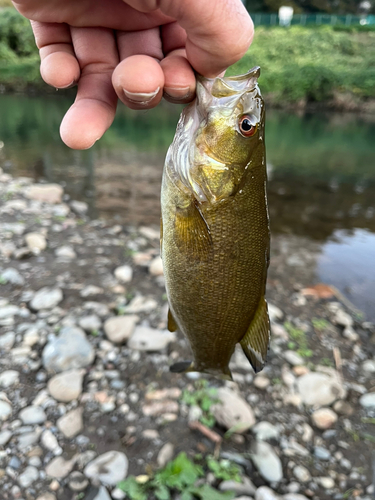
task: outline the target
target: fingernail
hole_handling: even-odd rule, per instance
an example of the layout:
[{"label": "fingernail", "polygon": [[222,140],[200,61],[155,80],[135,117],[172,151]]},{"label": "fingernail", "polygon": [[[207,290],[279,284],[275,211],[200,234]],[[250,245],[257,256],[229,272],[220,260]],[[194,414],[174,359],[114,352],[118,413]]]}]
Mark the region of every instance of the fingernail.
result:
[{"label": "fingernail", "polygon": [[185,99],[190,93],[190,87],[165,87],[164,89],[164,93],[168,96],[174,99]]},{"label": "fingernail", "polygon": [[57,89],[68,89],[74,86],[75,84],[76,86],[76,80],[73,80],[71,83],[65,86],[61,86]]},{"label": "fingernail", "polygon": [[154,92],[146,93],[135,93],[128,91],[124,89],[124,93],[127,99],[132,102],[143,105],[145,105],[152,101],[156,96],[159,92],[160,88],[159,86]]}]

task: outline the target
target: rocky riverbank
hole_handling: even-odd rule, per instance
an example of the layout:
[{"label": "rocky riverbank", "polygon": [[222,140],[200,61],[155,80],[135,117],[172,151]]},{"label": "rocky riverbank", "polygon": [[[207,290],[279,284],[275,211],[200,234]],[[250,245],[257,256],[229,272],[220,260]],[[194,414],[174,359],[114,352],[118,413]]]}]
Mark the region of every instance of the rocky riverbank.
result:
[{"label": "rocky riverbank", "polygon": [[[104,500],[126,498],[118,484],[127,477],[138,476],[138,484],[144,484],[181,452],[204,464],[204,476],[198,481],[222,492],[231,491],[241,500],[370,499],[375,495],[371,467],[375,438],[375,329],[330,286],[313,286],[313,263],[315,249],[292,237],[274,237],[268,292],[273,332],[269,361],[263,372],[255,376],[240,351],[235,353],[231,366],[235,382],[227,383],[203,377],[170,374],[167,367],[177,359],[189,359],[189,349],[183,337],[166,331],[167,307],[159,249],[159,233],[157,227],[130,227],[103,220],[89,220],[86,204],[68,199],[60,186],[35,184],[29,178],[15,178],[0,172],[0,488],[3,499],[44,500]],[[235,480],[224,479],[217,467],[228,468],[228,463],[236,467]],[[217,466],[207,469],[206,456],[214,454]],[[182,499],[170,488],[166,491]],[[202,500],[212,498],[199,493]],[[154,498],[150,489],[147,498]]]}]

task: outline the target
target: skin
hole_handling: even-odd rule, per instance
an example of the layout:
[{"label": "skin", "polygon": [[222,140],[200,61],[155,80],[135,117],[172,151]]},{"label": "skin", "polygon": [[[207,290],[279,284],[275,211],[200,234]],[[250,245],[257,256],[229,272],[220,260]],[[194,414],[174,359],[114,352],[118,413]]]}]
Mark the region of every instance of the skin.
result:
[{"label": "skin", "polygon": [[19,0],[13,4],[21,14],[30,19],[41,58],[41,74],[46,83],[57,88],[65,88],[78,84],[76,100],[63,119],[60,130],[63,141],[73,149],[88,149],[104,134],[113,121],[118,99],[133,109],[148,109],[156,106],[163,97],[173,102],[189,102],[195,97],[195,77],[193,69],[206,77],[215,77],[243,56],[250,45],[253,37],[253,24],[240,0],[218,0],[214,2],[198,0]]},{"label": "skin", "polygon": [[[258,89],[253,87],[246,92],[242,92],[241,100],[235,105],[219,99],[203,111],[199,116],[204,116],[195,134],[193,130],[186,132],[188,125],[181,129],[187,138],[191,154],[195,157],[189,167],[192,181],[198,183],[206,194],[206,201],[198,200],[195,192],[184,183],[179,175],[182,158],[172,152],[184,149],[179,141],[172,144],[164,169],[162,189],[162,256],[170,309],[175,323],[188,338],[193,352],[194,364],[189,370],[200,371],[224,377],[230,377],[228,365],[236,344],[240,342],[255,370],[259,371],[264,365],[269,339],[269,325],[266,304],[264,300],[269,250],[269,230],[265,188],[266,170],[264,139],[264,107]],[[248,108],[257,126],[255,134],[250,137],[243,137],[238,130],[238,122]],[[257,350],[262,358],[257,361],[247,349],[248,345]],[[183,116],[194,116],[195,103],[185,109]],[[258,104],[259,114],[251,107],[247,107],[249,102]],[[250,328],[248,342],[242,343]]]}]

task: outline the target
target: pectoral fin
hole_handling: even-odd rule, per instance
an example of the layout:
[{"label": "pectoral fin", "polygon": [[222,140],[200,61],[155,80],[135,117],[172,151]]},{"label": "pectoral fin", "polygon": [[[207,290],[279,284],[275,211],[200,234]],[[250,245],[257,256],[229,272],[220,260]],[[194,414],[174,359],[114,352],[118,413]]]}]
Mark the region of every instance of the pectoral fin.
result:
[{"label": "pectoral fin", "polygon": [[262,297],[254,317],[246,333],[240,342],[242,348],[245,354],[252,366],[255,372],[257,373],[263,369],[266,359],[270,338],[270,327],[266,300]]},{"label": "pectoral fin", "polygon": [[167,326],[169,331],[171,332],[175,332],[178,328],[178,326],[169,308],[168,313],[168,321]]},{"label": "pectoral fin", "polygon": [[196,260],[208,260],[213,249],[211,234],[207,223],[196,201],[194,199],[186,208],[177,208],[175,216],[174,227],[175,234],[174,236],[175,242],[180,251],[186,254]]}]

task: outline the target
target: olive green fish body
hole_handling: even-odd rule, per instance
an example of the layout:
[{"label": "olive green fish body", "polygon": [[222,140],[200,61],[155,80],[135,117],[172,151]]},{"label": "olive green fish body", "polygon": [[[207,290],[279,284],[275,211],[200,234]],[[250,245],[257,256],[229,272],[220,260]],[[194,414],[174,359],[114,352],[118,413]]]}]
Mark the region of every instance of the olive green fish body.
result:
[{"label": "olive green fish body", "polygon": [[[269,233],[265,186],[266,182],[266,170],[264,140],[264,114],[263,103],[252,79],[250,86],[229,97],[229,104],[221,105],[220,101],[227,98],[226,88],[220,90],[225,95],[209,99],[207,86],[212,93],[212,79],[198,94],[198,102],[191,105],[182,117],[166,161],[162,187],[162,256],[171,316],[170,321],[175,323],[188,338],[193,352],[194,360],[192,364],[180,364],[175,371],[192,370],[230,377],[228,365],[236,345],[239,341],[257,372],[263,366],[269,340],[269,323],[264,295],[269,253]],[[233,130],[239,119],[243,120],[244,113],[254,121],[255,134],[242,138],[239,130]],[[196,115],[196,108],[200,106],[205,108]],[[184,163],[185,171],[181,171],[179,160]],[[252,115],[254,104],[260,108]],[[220,83],[226,83],[228,79],[220,79]],[[240,96],[247,93],[246,100]]]}]

